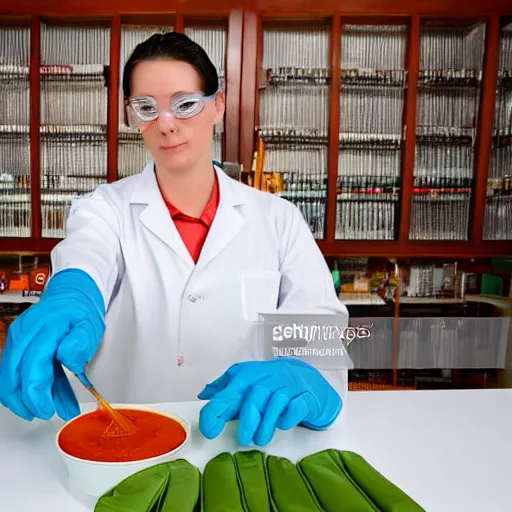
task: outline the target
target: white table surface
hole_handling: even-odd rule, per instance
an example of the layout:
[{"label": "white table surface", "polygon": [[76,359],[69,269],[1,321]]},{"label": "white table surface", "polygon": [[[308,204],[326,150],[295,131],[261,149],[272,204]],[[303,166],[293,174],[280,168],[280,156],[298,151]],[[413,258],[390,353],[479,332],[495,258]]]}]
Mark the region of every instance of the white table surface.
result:
[{"label": "white table surface", "polygon": [[[279,431],[265,451],[271,454],[285,456],[295,462],[301,457],[330,447],[355,451],[364,457],[378,470],[421,504],[427,512],[503,512],[512,509],[512,389],[508,390],[350,392],[344,413],[330,431],[314,432],[299,428],[288,431]],[[55,448],[54,437],[61,420],[25,422],[0,406],[0,510],[27,512],[80,512],[93,510],[94,502],[71,494],[67,488],[67,472]],[[222,451],[238,450],[234,434],[236,423],[232,422],[216,440],[207,440],[197,431],[197,418],[202,402],[160,404],[161,410],[171,410],[191,423],[193,438],[180,454],[202,470],[207,461]]]}]

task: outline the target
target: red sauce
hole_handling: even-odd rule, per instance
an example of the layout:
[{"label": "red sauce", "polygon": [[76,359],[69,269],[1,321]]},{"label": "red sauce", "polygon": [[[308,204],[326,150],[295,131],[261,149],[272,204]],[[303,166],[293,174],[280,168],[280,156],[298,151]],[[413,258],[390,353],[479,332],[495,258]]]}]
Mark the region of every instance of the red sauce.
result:
[{"label": "red sauce", "polygon": [[89,461],[110,462],[125,462],[136,461],[158,456],[173,450],[184,442],[186,437],[186,431],[178,422],[166,416],[147,411],[119,409],[119,412],[131,420],[137,428],[136,433],[121,437],[104,436],[105,431],[111,422],[110,417],[100,410],[79,417],[62,430],[58,440],[60,448],[66,453],[72,456]]}]

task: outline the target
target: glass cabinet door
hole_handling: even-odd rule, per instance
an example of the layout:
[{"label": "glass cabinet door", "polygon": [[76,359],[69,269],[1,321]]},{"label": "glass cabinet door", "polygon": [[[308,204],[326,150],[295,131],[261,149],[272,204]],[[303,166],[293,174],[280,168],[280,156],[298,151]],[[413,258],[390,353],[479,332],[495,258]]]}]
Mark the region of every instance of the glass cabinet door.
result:
[{"label": "glass cabinet door", "polygon": [[327,196],[330,87],[329,49],[330,43],[330,26],[293,28],[292,23],[283,28],[266,23],[263,32],[263,77],[260,85],[258,134],[264,144],[265,150],[263,182],[268,179],[272,181],[272,191],[294,203],[301,211],[316,239],[323,239],[325,235],[325,219]]},{"label": "glass cabinet door", "polygon": [[63,238],[65,231],[65,225],[72,198],[90,192],[107,181],[107,132],[108,80],[110,57],[110,27],[103,24],[88,23],[84,20],[81,25],[71,24],[50,25],[41,23],[41,170],[41,195],[42,237]]},{"label": "glass cabinet door", "polygon": [[0,203],[0,237],[31,237],[31,227],[30,140],[29,136],[30,116],[30,27],[10,26],[6,24],[0,26]]},{"label": "glass cabinet door", "polygon": [[341,80],[340,103],[339,146],[337,195],[336,240],[395,240],[397,236],[397,225],[402,165],[404,96],[407,79],[406,65],[407,25],[363,25],[343,24],[341,32]]},{"label": "glass cabinet door", "polygon": [[470,210],[471,198],[474,183],[475,151],[479,114],[486,29],[485,23],[432,21],[427,20],[422,23],[420,35],[420,66],[418,80],[416,146],[414,176],[414,187],[409,238],[413,240],[467,240],[469,235]]},{"label": "glass cabinet door", "polygon": [[512,24],[511,20],[503,20],[503,24],[500,34],[500,43],[497,84],[491,154],[488,175],[486,207],[483,240],[512,240]]}]

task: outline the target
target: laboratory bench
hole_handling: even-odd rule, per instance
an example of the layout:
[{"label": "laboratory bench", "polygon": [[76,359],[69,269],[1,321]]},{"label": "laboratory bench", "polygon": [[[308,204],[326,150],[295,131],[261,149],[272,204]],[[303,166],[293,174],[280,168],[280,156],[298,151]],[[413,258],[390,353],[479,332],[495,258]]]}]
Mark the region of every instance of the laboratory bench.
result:
[{"label": "laboratory bench", "polygon": [[[510,480],[512,409],[512,390],[472,390],[372,392],[353,392],[349,394],[341,415],[331,429],[321,432],[298,428],[287,431],[278,431],[271,443],[262,450],[269,454],[286,457],[295,462],[307,455],[329,448],[353,451],[362,456],[388,479],[397,485],[428,512],[499,512],[510,510],[512,495]],[[0,406],[0,479],[2,490],[0,494],[0,509],[8,511],[38,512],[45,510],[60,512],[92,512],[96,500],[68,487],[66,469],[55,447],[55,435],[62,421],[56,418],[47,422],[37,420],[27,423]],[[157,410],[174,412],[190,423],[192,431],[191,440],[178,454],[202,470],[206,462],[221,452],[234,452],[242,449],[235,441],[236,422],[231,422],[217,439],[208,440],[199,433],[197,423],[202,402],[155,404]],[[83,410],[92,410],[93,404],[84,404]]]}]

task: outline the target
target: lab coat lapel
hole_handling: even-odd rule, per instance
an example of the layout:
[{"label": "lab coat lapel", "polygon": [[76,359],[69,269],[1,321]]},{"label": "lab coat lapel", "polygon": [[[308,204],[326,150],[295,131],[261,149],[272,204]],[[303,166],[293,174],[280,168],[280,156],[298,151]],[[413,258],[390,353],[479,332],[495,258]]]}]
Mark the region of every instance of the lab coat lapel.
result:
[{"label": "lab coat lapel", "polygon": [[160,192],[156,179],[153,162],[150,162],[143,171],[131,197],[131,204],[138,204],[147,205],[142,211],[139,218],[143,225],[174,251],[191,269],[195,264],[181,237],[171,217]]},{"label": "lab coat lapel", "polygon": [[230,178],[220,169],[216,167],[219,185],[219,205],[215,216],[204,244],[197,265],[198,269],[203,268],[225,249],[238,234],[245,224],[244,218],[238,210],[238,207],[246,202],[247,198],[243,190],[243,186]]}]

